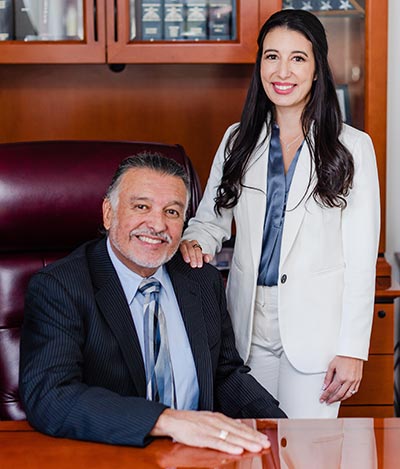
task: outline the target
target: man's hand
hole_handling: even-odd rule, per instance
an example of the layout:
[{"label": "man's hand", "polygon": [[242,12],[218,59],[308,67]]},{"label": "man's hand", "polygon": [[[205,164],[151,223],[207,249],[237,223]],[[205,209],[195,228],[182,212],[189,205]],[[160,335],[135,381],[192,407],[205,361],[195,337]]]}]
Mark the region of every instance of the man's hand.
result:
[{"label": "man's hand", "polygon": [[233,454],[240,454],[245,450],[252,452],[258,452],[265,448],[269,448],[270,444],[267,436],[251,428],[238,420],[234,420],[221,414],[203,411],[187,411],[167,409],[160,415],[150,434],[153,436],[168,436],[172,438],[177,442],[192,446],[209,448]]},{"label": "man's hand", "polygon": [[351,397],[358,391],[362,376],[363,366],[363,360],[351,357],[337,356],[330,362],[324,381],[323,391],[320,397],[320,402],[325,402],[328,404],[338,401],[343,401]]},{"label": "man's hand", "polygon": [[185,262],[189,263],[192,268],[196,268],[196,267],[200,268],[203,266],[203,262],[209,263],[213,257],[209,254],[203,254],[201,246],[196,240],[183,240],[180,244],[180,250],[183,258]]}]

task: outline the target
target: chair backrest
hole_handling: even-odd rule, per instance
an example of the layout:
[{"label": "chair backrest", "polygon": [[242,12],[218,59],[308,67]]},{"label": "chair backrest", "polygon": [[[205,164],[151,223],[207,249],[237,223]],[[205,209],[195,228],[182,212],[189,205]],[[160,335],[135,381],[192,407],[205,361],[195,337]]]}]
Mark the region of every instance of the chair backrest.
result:
[{"label": "chair backrest", "polygon": [[0,144],[0,419],[24,420],[25,414],[20,402],[18,392],[19,352],[20,330],[23,319],[24,298],[27,285],[32,274],[41,268],[66,254],[80,244],[97,236],[102,225],[101,205],[104,194],[118,165],[124,158],[143,151],[160,153],[181,163],[189,174],[191,183],[191,200],[187,217],[193,216],[201,196],[199,180],[190,160],[181,146],[146,142],[122,141],[47,141],[19,143]]}]

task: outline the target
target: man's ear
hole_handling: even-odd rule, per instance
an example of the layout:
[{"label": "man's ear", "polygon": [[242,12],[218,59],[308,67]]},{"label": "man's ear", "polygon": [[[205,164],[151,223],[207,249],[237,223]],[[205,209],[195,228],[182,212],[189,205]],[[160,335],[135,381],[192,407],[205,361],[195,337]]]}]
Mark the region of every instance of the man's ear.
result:
[{"label": "man's ear", "polygon": [[103,201],[102,207],[103,217],[103,222],[104,228],[108,231],[111,225],[112,218],[113,214],[113,210],[109,199],[105,198]]}]

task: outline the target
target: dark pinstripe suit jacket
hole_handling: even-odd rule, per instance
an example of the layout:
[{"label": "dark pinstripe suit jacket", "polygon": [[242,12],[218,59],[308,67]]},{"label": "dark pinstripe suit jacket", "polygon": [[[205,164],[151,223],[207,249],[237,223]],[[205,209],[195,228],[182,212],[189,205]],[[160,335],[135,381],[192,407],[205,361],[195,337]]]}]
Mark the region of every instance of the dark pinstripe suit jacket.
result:
[{"label": "dark pinstripe suit jacket", "polygon": [[[65,258],[45,268],[33,277],[28,288],[21,342],[20,391],[28,419],[37,429],[51,435],[111,443],[142,446],[150,441],[149,433],[160,414],[166,408],[162,404],[145,400],[145,372],[138,338],[123,291],[106,249],[105,239],[88,242]],[[226,309],[224,289],[219,272],[208,264],[201,269],[191,269],[178,254],[168,264],[168,270],[174,287],[193,353],[200,388],[199,409],[220,411],[232,417],[284,417],[273,398],[249,375],[236,350],[230,320]]]}]

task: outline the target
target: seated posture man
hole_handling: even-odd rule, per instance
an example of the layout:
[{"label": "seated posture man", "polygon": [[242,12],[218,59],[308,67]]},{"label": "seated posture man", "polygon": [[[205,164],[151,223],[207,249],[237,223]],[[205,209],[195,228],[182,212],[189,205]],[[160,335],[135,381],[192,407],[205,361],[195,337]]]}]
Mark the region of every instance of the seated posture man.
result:
[{"label": "seated posture man", "polygon": [[113,179],[103,203],[103,221],[107,237],[86,243],[64,259],[54,263],[34,275],[28,288],[21,344],[20,392],[30,424],[49,435],[117,444],[143,446],[157,436],[168,436],[187,445],[213,448],[237,454],[244,450],[257,451],[269,445],[268,438],[240,422],[227,417],[285,417],[274,398],[249,375],[235,348],[233,332],[226,307],[223,283],[217,270],[207,264],[201,269],[193,269],[176,254],[181,237],[189,195],[187,177],[182,167],[173,161],[156,154],[142,154],[122,161]]}]

